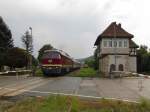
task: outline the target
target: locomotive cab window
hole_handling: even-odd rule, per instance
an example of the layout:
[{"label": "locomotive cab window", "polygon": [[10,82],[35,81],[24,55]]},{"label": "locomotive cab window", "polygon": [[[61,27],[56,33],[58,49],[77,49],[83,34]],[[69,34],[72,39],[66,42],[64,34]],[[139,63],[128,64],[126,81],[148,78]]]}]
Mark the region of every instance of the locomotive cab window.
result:
[{"label": "locomotive cab window", "polygon": [[60,59],[61,57],[59,53],[55,52],[48,52],[44,54],[43,57],[44,58],[56,59]]}]

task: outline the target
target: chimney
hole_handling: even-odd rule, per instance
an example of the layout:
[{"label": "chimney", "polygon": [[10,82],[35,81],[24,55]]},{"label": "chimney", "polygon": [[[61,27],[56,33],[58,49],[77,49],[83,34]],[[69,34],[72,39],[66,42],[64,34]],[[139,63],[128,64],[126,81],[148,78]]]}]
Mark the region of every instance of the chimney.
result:
[{"label": "chimney", "polygon": [[116,22],[112,22],[112,24],[116,24]]},{"label": "chimney", "polygon": [[120,24],[119,22],[118,27],[121,28],[121,23]]}]

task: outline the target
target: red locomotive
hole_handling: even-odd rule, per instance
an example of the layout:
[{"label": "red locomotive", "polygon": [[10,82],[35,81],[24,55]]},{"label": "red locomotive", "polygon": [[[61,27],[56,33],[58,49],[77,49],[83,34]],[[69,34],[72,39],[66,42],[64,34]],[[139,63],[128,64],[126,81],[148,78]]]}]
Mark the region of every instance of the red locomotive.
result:
[{"label": "red locomotive", "polygon": [[47,76],[53,74],[60,74],[69,72],[73,70],[81,68],[80,67],[80,63],[69,56],[68,54],[61,50],[46,50],[43,55],[42,58],[41,65],[43,73],[43,74]]}]

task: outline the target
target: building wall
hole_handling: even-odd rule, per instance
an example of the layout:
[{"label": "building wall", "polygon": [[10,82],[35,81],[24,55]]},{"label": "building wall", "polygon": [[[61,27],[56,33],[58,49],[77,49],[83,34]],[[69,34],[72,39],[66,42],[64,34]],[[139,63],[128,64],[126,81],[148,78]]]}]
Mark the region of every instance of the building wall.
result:
[{"label": "building wall", "polygon": [[[113,54],[117,54],[116,56],[116,71],[119,71],[119,65],[122,64],[123,66],[123,71],[128,72],[136,72],[137,70],[136,56],[135,55],[137,54],[130,53],[135,56],[130,56],[129,54],[131,50],[129,47],[129,39],[127,38],[118,38],[120,39],[116,38],[117,39],[109,38],[104,38],[100,41],[100,45],[98,46],[99,50],[99,57],[100,55],[99,64],[99,68],[100,66],[99,70],[105,74],[105,76],[109,76],[110,71],[110,67],[112,63],[113,64],[115,65],[115,55]],[[112,41],[112,46],[110,47],[109,45],[105,46],[104,43],[104,41],[107,41],[109,44],[109,41]],[[122,41],[122,47],[119,46],[119,41]],[[114,41],[117,41],[117,46],[115,47],[114,45]],[[124,41],[126,41],[127,42],[127,46],[124,46]],[[104,56],[105,55],[107,56]],[[105,57],[102,57],[103,56]]]},{"label": "building wall", "polygon": [[117,54],[129,54],[129,48],[102,48],[101,53],[104,54],[114,54],[115,51]]},{"label": "building wall", "polygon": [[[102,44],[100,44],[101,54],[112,54],[116,52],[116,53],[121,54],[129,54],[129,39],[125,38],[121,38],[117,39],[119,38],[114,39],[110,38],[103,38],[100,43]],[[118,46],[114,47],[114,41],[118,42],[117,43],[117,45]],[[127,43],[127,45],[128,46],[124,47],[124,41],[128,42]],[[120,40],[122,42],[122,46],[120,48],[119,44]],[[112,47],[109,46],[109,42],[112,41]],[[107,46],[104,46],[104,42],[107,42]]]},{"label": "building wall", "polygon": [[105,73],[103,74],[108,74],[109,72],[108,73],[109,61],[109,56],[105,56],[105,57],[99,59],[99,68],[100,72]]},{"label": "building wall", "polygon": [[[119,65],[122,64],[123,66],[123,71],[128,72],[137,72],[136,61],[136,56],[122,55],[116,55],[116,71],[119,71]],[[110,72],[110,68],[111,64],[114,64],[115,66],[115,55],[108,55],[104,57],[99,60],[99,65],[100,63],[99,67],[101,68],[99,68],[101,72],[102,72],[106,75],[104,76],[108,76]]]},{"label": "building wall", "polygon": [[[128,59],[129,61],[129,56],[127,55],[116,55],[116,71],[119,71],[119,65],[122,64],[124,68],[124,71],[129,71],[129,63]],[[108,71],[110,71],[110,65],[113,64],[115,65],[115,55],[109,55],[109,64]]]},{"label": "building wall", "polygon": [[137,57],[135,56],[130,56],[129,61],[130,62],[129,67],[131,72],[137,72]]}]

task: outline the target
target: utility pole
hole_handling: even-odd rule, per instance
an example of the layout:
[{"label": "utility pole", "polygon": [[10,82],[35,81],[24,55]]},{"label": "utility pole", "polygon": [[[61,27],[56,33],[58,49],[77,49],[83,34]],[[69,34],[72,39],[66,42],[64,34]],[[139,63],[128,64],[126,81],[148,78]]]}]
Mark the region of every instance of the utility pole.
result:
[{"label": "utility pole", "polygon": [[[32,72],[32,52],[31,50],[30,59],[30,69]],[[29,27],[29,28],[31,32],[31,37],[30,44],[32,44],[32,42],[31,42],[33,37],[32,36],[32,27]]]}]

